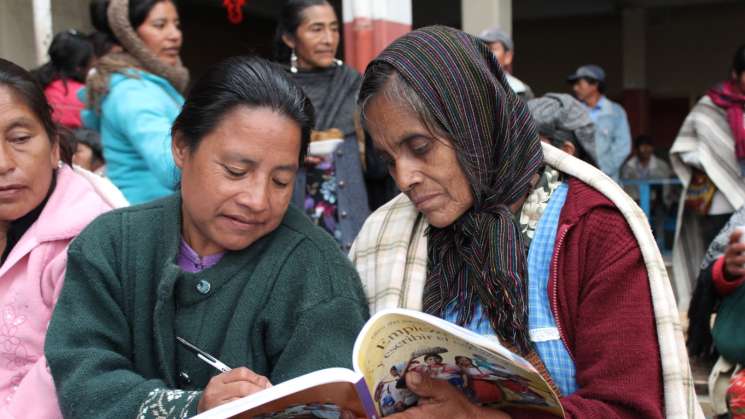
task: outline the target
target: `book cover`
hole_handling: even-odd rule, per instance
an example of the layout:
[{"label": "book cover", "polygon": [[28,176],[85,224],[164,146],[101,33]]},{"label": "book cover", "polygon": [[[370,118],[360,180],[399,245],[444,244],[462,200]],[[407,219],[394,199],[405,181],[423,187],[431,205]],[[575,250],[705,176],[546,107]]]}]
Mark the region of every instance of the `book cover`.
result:
[{"label": "book cover", "polygon": [[564,413],[557,396],[535,368],[525,359],[509,351],[494,338],[485,337],[433,316],[416,311],[401,309],[380,311],[368,321],[358,336],[354,346],[353,361],[354,371],[341,368],[334,368],[317,371],[285,382],[268,389],[215,408],[195,417],[199,419],[245,418],[365,418],[376,419],[403,411],[417,404],[418,396],[406,388],[405,377],[407,372],[414,371],[448,382],[461,391],[474,403],[495,408],[510,406],[539,410],[563,417]]}]

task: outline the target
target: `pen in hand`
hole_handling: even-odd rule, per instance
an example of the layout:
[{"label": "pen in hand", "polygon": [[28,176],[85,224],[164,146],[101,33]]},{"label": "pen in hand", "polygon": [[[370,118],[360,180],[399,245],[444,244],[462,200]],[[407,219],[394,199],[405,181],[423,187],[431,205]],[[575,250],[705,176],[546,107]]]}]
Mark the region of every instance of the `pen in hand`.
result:
[{"label": "pen in hand", "polygon": [[196,355],[197,357],[218,370],[222,372],[228,372],[232,370],[231,368],[210,354],[206,352],[195,346],[186,340],[178,336],[176,336],[177,343],[178,342],[188,350]]}]

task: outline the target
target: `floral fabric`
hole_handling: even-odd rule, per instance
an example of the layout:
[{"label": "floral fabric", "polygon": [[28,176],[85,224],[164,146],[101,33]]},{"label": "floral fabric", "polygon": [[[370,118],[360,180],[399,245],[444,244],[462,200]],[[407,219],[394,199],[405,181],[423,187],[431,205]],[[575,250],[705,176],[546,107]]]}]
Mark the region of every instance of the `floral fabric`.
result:
[{"label": "floral fabric", "polygon": [[543,174],[533,190],[526,199],[522,207],[519,217],[519,224],[526,244],[526,248],[528,248],[534,237],[538,222],[546,208],[549,200],[553,192],[562,184],[560,173],[555,169],[547,165],[544,170]]},{"label": "floral fabric", "polygon": [[741,370],[731,377],[730,386],[727,391],[727,397],[730,414],[732,419],[745,419],[745,370]]},{"label": "floral fabric", "polygon": [[333,154],[325,157],[322,162],[315,166],[306,170],[306,190],[304,208],[305,212],[315,224],[323,228],[333,236],[337,241],[341,243],[342,238],[339,226],[337,206],[338,206],[337,191],[336,169]]}]

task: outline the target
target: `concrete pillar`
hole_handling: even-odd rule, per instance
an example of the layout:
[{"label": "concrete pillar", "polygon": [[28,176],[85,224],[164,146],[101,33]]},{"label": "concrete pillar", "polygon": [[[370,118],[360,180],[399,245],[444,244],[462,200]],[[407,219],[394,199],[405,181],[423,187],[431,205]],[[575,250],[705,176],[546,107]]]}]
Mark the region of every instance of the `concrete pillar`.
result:
[{"label": "concrete pillar", "polygon": [[647,30],[646,10],[642,8],[623,9],[622,34],[623,68],[623,103],[628,116],[632,137],[650,132],[650,126],[649,115],[650,107],[649,92],[647,84]]},{"label": "concrete pillar", "polygon": [[477,35],[485,29],[493,26],[497,26],[508,34],[512,35],[512,0],[462,0],[461,4],[462,12],[462,30],[471,34]]},{"label": "concrete pillar", "polygon": [[646,10],[642,8],[623,9],[622,33],[623,57],[623,85],[624,89],[645,89],[647,86],[647,79],[646,56],[647,52],[646,31]]},{"label": "concrete pillar", "polygon": [[11,61],[25,68],[29,69],[35,67],[37,62],[35,40],[33,26],[33,12],[31,4],[28,0],[0,0],[0,57]]},{"label": "concrete pillar", "polygon": [[53,36],[51,0],[32,0],[33,15],[36,65],[40,65],[48,61],[48,56],[47,51]]}]

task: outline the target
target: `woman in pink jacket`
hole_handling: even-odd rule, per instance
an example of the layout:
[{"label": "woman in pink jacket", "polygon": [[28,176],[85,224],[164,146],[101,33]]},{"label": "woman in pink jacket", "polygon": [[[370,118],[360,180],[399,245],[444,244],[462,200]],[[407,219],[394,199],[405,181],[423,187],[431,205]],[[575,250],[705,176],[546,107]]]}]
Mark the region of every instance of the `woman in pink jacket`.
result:
[{"label": "woman in pink jacket", "polygon": [[71,154],[59,135],[51,116],[51,110],[42,91],[28,72],[7,60],[0,60],[0,418],[21,417],[48,418],[60,417],[54,386],[43,353],[46,329],[63,282],[68,245],[88,223],[100,214],[124,203],[123,197],[110,183],[90,173],[70,168]]}]

